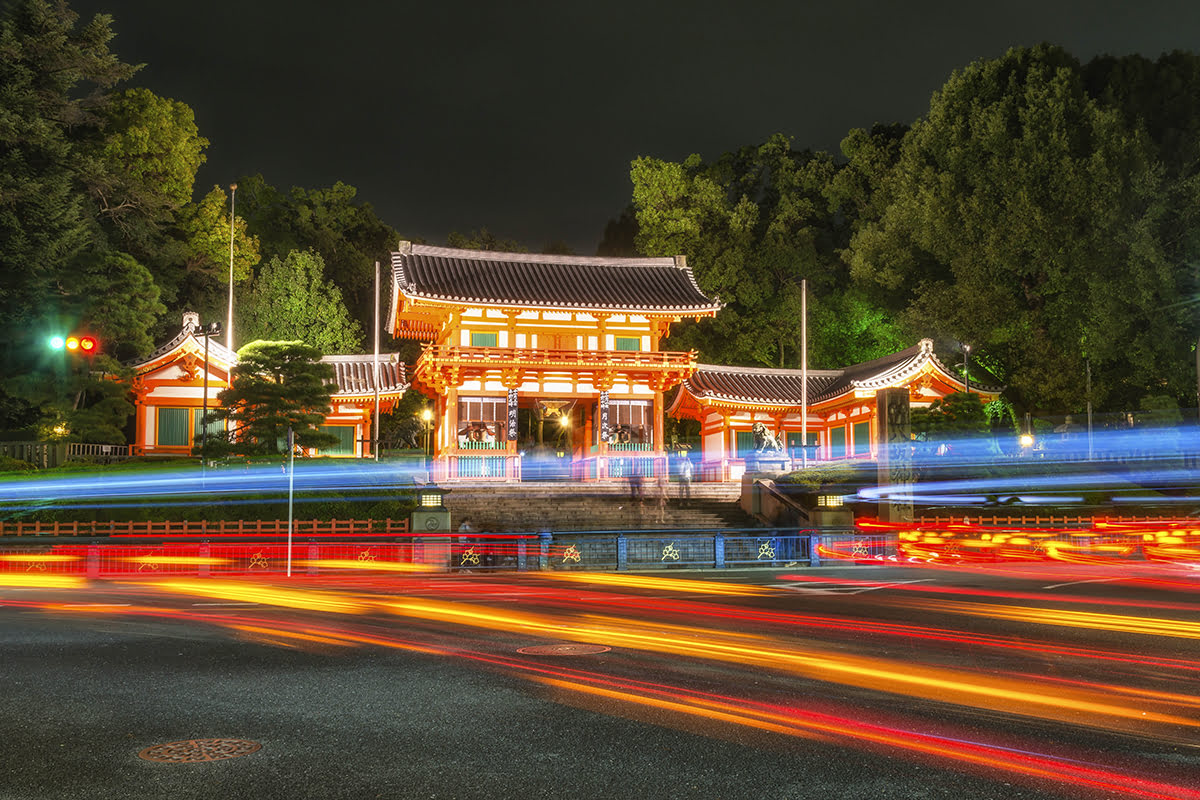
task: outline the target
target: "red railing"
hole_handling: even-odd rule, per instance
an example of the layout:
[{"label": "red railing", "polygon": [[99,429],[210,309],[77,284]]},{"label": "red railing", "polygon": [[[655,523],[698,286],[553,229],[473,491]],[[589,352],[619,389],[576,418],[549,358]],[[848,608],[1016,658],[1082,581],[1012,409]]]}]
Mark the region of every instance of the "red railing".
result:
[{"label": "red railing", "polygon": [[[124,521],[44,522],[0,521],[0,536],[27,536],[146,537],[164,538],[179,537],[228,537],[232,536],[261,537],[286,536],[288,532],[288,520],[219,520],[215,521]],[[408,535],[410,522],[406,519],[394,520],[389,518],[380,520],[333,519],[329,520],[293,520],[292,535],[298,537],[351,537],[372,535],[395,536]]]}]

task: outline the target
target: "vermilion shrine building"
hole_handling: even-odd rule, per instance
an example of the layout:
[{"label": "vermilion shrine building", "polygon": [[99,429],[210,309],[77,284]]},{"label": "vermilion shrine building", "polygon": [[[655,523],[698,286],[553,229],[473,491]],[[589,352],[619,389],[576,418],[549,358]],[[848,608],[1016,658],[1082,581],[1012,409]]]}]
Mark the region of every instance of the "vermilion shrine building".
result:
[{"label": "vermilion shrine building", "polygon": [[[205,369],[205,337],[196,333],[199,315],[187,313],[180,333],[145,359],[132,365],[135,375],[132,386],[136,409],[134,455],[189,455],[202,439],[203,407],[215,408],[217,394],[229,386],[230,373],[237,360],[237,354],[215,341],[209,341],[207,347],[208,363]],[[331,398],[331,412],[320,429],[339,438],[339,445],[310,455],[349,457],[371,457],[372,426],[375,404],[374,364],[372,355],[332,355],[320,359],[334,367],[336,389]],[[390,412],[406,390],[405,369],[394,354],[381,355],[379,361],[379,397],[381,413]],[[218,431],[223,423],[212,423]]]},{"label": "vermilion shrine building", "polygon": [[[668,412],[676,417],[696,419],[701,423],[702,471],[706,480],[727,480],[740,478],[756,448],[753,426],[760,422],[782,439],[791,467],[802,462],[802,429],[803,371],[700,365],[683,383]],[[807,412],[808,458],[818,461],[849,458],[876,459],[878,451],[876,391],[891,388],[907,388],[911,407],[927,407],[935,400],[967,389],[963,381],[949,372],[933,352],[933,341],[924,338],[917,345],[889,356],[837,370],[807,370]],[[972,384],[970,388],[985,403],[997,398],[999,389]]]},{"label": "vermilion shrine building", "polygon": [[438,479],[471,478],[518,479],[536,463],[558,465],[576,479],[600,479],[624,475],[637,458],[646,474],[665,461],[663,393],[690,376],[696,367],[694,352],[663,351],[661,344],[673,322],[716,315],[722,304],[700,291],[684,258],[613,258],[523,254],[430,247],[403,242],[392,256],[393,290],[389,319],[393,335],[428,342],[411,371],[412,386],[434,400],[434,474]]},{"label": "vermilion shrine building", "polygon": [[[386,321],[394,337],[425,341],[423,353],[407,371],[393,353],[379,358],[380,411],[390,413],[410,383],[432,401],[432,477],[437,480],[470,479],[518,480],[544,476],[548,466],[557,477],[591,480],[655,474],[667,467],[664,415],[699,420],[702,452],[691,456],[703,480],[737,480],[758,446],[753,430],[757,422],[785,444],[785,468],[799,466],[802,452],[802,371],[697,364],[695,354],[661,348],[673,322],[716,316],[722,304],[701,292],[684,258],[606,258],[509,253],[422,246],[402,241],[392,256],[391,302]],[[907,388],[912,406],[920,407],[967,387],[939,361],[928,338],[901,352],[839,370],[810,370],[807,374],[808,458],[818,460],[877,457],[877,390]],[[205,395],[210,408],[227,385],[237,354],[211,340],[205,369],[205,336],[196,332],[197,315],[187,314],[180,334],[135,366],[133,389],[137,409],[134,451],[140,454],[185,455],[199,442]],[[335,368],[337,386],[323,430],[338,435],[341,445],[315,455],[370,457],[376,388],[372,355],[341,355],[322,358]],[[984,403],[996,397],[1000,390],[971,384]],[[663,393],[679,387],[668,409]]]}]

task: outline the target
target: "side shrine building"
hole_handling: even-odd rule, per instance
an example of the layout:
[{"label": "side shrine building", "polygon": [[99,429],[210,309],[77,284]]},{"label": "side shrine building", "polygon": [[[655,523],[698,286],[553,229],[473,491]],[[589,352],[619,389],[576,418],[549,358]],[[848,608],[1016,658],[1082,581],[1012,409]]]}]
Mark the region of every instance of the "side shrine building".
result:
[{"label": "side shrine building", "polygon": [[[181,332],[145,359],[131,365],[135,373],[132,385],[136,411],[134,455],[188,455],[201,444],[203,411],[219,406],[215,396],[229,386],[231,371],[238,361],[236,353],[199,332],[199,316],[191,312],[184,314]],[[320,359],[334,367],[335,387],[330,401],[332,410],[319,430],[338,436],[339,444],[333,448],[308,453],[315,456],[370,457],[375,405],[374,355],[330,355]],[[379,355],[379,394],[381,414],[391,411],[407,389],[404,366],[394,354]]]},{"label": "side shrine building", "polygon": [[664,351],[660,345],[673,322],[716,315],[722,304],[700,291],[684,258],[613,258],[524,254],[431,247],[402,242],[392,255],[393,291],[388,319],[394,336],[428,342],[411,371],[412,386],[433,400],[433,474],[436,479],[473,478],[569,477],[584,480],[624,476],[634,469],[645,476],[665,467],[664,393],[692,375],[697,366],[694,352]]},{"label": "side shrine building", "polygon": [[[743,368],[700,364],[683,382],[668,412],[675,417],[697,419],[701,425],[701,473],[704,480],[737,480],[746,470],[746,464],[763,448],[768,436],[780,444],[787,467],[799,467],[805,454],[810,461],[859,458],[869,460],[877,458],[880,439],[876,395],[882,389],[906,388],[912,408],[926,407],[950,393],[967,391],[968,387],[942,364],[934,353],[932,340],[922,339],[917,345],[884,357],[837,370],[808,370],[806,398],[802,370]],[[968,389],[986,403],[996,398],[1002,390],[972,383]],[[807,426],[801,411],[806,400]],[[803,440],[805,426],[808,440]]]}]

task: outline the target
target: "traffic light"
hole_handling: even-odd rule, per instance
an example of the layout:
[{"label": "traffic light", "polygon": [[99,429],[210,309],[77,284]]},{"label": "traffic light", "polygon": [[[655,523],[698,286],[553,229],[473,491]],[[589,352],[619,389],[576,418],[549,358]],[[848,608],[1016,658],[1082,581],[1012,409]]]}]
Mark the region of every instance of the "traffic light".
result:
[{"label": "traffic light", "polygon": [[95,355],[99,350],[99,343],[95,337],[88,335],[75,335],[65,336],[56,335],[51,338],[49,343],[52,350],[60,351],[64,350],[68,352],[88,356]]}]

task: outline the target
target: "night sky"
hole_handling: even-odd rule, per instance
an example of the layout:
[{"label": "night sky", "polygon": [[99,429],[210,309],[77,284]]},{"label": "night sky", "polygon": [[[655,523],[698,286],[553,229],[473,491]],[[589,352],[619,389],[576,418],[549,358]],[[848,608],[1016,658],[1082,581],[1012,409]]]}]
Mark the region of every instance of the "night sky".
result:
[{"label": "night sky", "polygon": [[281,189],[351,183],[400,234],[442,245],[448,232],[483,228],[538,250],[549,241],[564,241],[582,255],[592,255],[608,220],[617,216],[630,200],[629,162],[641,154],[679,161],[692,152],[710,158],[782,131],[797,147],[836,151],[847,130],[880,122],[913,122],[954,69],[1017,45],[1056,42],[1084,61],[1096,55],[1140,53],[1152,58],[1174,49],[1200,51],[1200,1],[1014,0],[1002,3],[842,0],[836,3],[615,0],[527,3],[252,0],[191,3],[150,0],[71,0],[84,19],[100,11],[114,16],[114,49],[125,61],[147,65],[131,83],[188,103],[210,145],[196,184],[197,197],[244,174],[259,173]]}]

